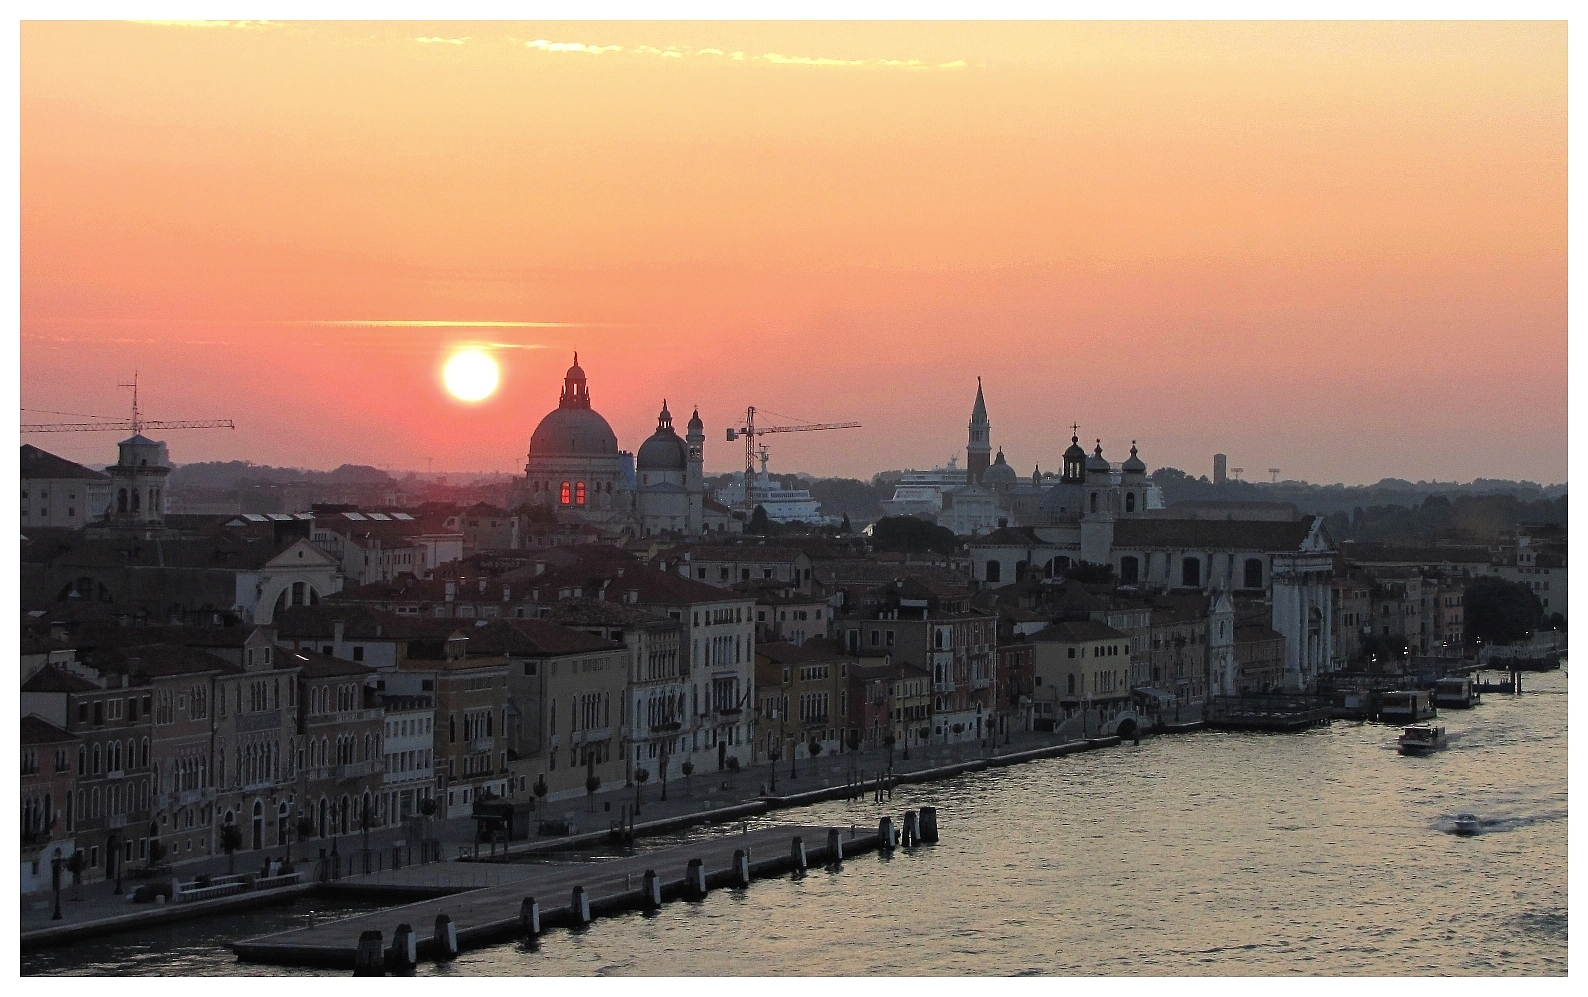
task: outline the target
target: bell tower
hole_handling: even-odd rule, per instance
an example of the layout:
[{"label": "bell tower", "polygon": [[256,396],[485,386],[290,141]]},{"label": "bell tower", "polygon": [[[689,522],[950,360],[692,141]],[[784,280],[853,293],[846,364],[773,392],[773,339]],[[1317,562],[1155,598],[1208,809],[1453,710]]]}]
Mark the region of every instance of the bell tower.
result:
[{"label": "bell tower", "polygon": [[971,484],[979,484],[990,463],[990,427],[980,377],[978,377],[978,388],[968,428],[967,459],[967,481]]}]

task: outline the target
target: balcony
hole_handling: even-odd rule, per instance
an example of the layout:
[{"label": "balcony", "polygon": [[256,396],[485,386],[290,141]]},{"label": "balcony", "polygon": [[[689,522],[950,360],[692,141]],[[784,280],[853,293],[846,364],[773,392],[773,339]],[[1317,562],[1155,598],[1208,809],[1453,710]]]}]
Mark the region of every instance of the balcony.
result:
[{"label": "balcony", "polygon": [[473,739],[468,742],[468,748],[471,753],[486,753],[495,750],[495,742],[494,737],[483,737]]},{"label": "balcony", "polygon": [[369,761],[357,763],[349,763],[336,766],[331,772],[333,778],[339,781],[358,778],[369,775],[373,772],[373,763]]},{"label": "balcony", "polygon": [[933,689],[935,693],[952,693],[955,689],[955,684],[951,681],[935,681],[933,684]]},{"label": "balcony", "polygon": [[676,732],[680,730],[682,726],[680,722],[675,721],[671,722],[659,723],[650,725],[649,730],[656,733],[667,733]]},{"label": "balcony", "polygon": [[801,718],[802,725],[824,725],[830,722],[830,714],[812,714]]},{"label": "balcony", "polygon": [[971,685],[972,690],[980,690],[990,688],[993,683],[991,678],[977,678],[972,680]]},{"label": "balcony", "polygon": [[236,717],[235,728],[238,733],[245,733],[279,729],[282,724],[282,714],[280,710],[275,710],[259,713],[243,714]]},{"label": "balcony", "polygon": [[591,728],[572,732],[571,743],[576,744],[593,743],[610,740],[612,736],[611,727]]},{"label": "balcony", "polygon": [[719,715],[726,716],[737,716],[743,713],[742,707],[721,707],[716,711]]}]

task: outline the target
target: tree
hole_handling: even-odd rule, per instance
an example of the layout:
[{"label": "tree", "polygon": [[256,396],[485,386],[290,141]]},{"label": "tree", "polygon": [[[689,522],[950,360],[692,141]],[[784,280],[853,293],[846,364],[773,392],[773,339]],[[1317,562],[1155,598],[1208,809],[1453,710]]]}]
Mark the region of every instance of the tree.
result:
[{"label": "tree", "polygon": [[1520,641],[1538,628],[1543,619],[1543,607],[1538,597],[1526,585],[1492,577],[1477,578],[1466,587],[1463,598],[1465,636],[1470,646],[1480,639],[1487,644],[1508,644]]},{"label": "tree", "polygon": [[546,781],[544,773],[540,773],[532,787],[532,791],[535,797],[535,805],[537,809],[549,791],[549,787]]},{"label": "tree", "polygon": [[846,512],[843,516],[840,526],[840,532],[847,535],[852,532],[852,526],[849,516]]},{"label": "tree", "polygon": [[147,854],[148,854],[148,868],[152,869],[159,865],[164,858],[166,853],[166,848],[160,840],[156,838],[152,838],[149,842]]},{"label": "tree", "polygon": [[1071,565],[1065,573],[1068,579],[1084,584],[1112,585],[1115,570],[1111,564],[1095,564],[1083,561]]},{"label": "tree", "polygon": [[772,530],[769,518],[763,506],[758,504],[753,511],[749,523],[744,530],[747,533],[765,536],[770,534]]},{"label": "tree", "polygon": [[851,728],[848,732],[846,741],[848,749],[852,752],[859,750],[861,742],[861,734],[859,730],[855,728]]},{"label": "tree", "polygon": [[223,826],[221,833],[221,846],[228,859],[228,875],[235,872],[235,852],[241,848],[242,842],[242,835],[240,830],[234,823]]},{"label": "tree", "polygon": [[740,764],[736,755],[727,757],[726,764],[730,773],[730,777],[735,793],[737,789],[737,775],[740,769]]},{"label": "tree", "polygon": [[958,540],[951,530],[912,516],[894,516],[879,518],[872,528],[874,549],[880,551],[919,552],[933,551],[945,555],[952,553],[958,545]]},{"label": "tree", "polygon": [[601,778],[593,774],[589,774],[585,782],[585,786],[587,790],[588,806],[589,812],[594,812],[594,795],[601,785]]},{"label": "tree", "polygon": [[691,760],[686,760],[681,766],[681,771],[686,779],[686,797],[690,796],[692,787],[691,781],[691,777],[694,770],[694,766]]}]

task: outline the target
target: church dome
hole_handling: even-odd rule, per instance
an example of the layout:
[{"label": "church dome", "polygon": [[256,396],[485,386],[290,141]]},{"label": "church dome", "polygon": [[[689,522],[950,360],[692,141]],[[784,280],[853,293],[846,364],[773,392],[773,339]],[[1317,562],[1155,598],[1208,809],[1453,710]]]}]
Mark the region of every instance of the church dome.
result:
[{"label": "church dome", "polygon": [[532,435],[529,452],[529,457],[579,457],[592,456],[613,457],[617,456],[617,443],[615,435],[609,424],[599,413],[587,408],[558,408],[542,419]]},{"label": "church dome", "polygon": [[1086,470],[1089,475],[1094,473],[1107,474],[1112,470],[1111,465],[1103,455],[1100,440],[1098,440],[1094,453],[1086,459]]},{"label": "church dome", "polygon": [[614,457],[618,454],[615,434],[606,420],[591,408],[585,373],[579,364],[575,353],[573,365],[568,369],[558,407],[543,418],[531,436],[529,457]]},{"label": "church dome", "polygon": [[1144,475],[1147,470],[1145,463],[1139,459],[1135,442],[1133,440],[1130,452],[1130,457],[1122,463],[1121,470],[1127,474],[1137,474]]},{"label": "church dome", "polygon": [[682,471],[686,469],[687,451],[684,441],[678,436],[672,426],[671,416],[664,399],[663,407],[659,415],[657,430],[640,446],[636,459],[637,471]]},{"label": "church dome", "polygon": [[1004,454],[1000,447],[993,462],[982,474],[982,483],[989,486],[1001,487],[1014,485],[1017,481],[1017,475],[1014,469],[1006,462]]}]

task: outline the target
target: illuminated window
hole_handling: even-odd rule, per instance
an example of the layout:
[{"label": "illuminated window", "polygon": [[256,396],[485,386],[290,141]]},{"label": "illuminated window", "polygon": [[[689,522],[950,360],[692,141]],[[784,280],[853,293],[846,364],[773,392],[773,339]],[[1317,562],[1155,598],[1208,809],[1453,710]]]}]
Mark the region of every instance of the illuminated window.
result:
[{"label": "illuminated window", "polygon": [[564,480],[561,484],[560,500],[561,504],[566,505],[570,504],[571,500],[570,493],[570,483]]},{"label": "illuminated window", "polygon": [[580,505],[584,505],[586,501],[586,485],[584,481],[579,481],[576,487],[576,504]]}]

